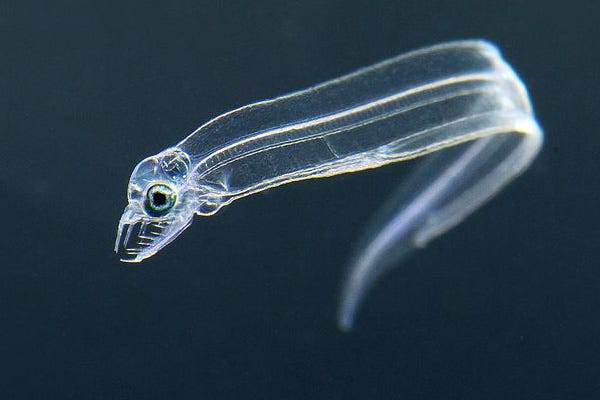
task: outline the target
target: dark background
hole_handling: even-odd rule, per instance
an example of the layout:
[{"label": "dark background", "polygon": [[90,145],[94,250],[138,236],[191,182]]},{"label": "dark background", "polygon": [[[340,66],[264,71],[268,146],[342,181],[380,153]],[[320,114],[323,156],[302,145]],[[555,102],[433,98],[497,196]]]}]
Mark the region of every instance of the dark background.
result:
[{"label": "dark background", "polygon": [[[295,1],[237,2],[213,0],[173,5],[126,1],[0,2],[0,323],[0,399],[596,399],[600,396],[599,139],[600,8],[595,1],[572,1],[558,7],[547,1]],[[344,266],[364,224],[412,166],[412,162],[363,173],[293,184],[236,202],[212,218],[200,218],[169,247],[141,265],[121,264],[112,252],[117,221],[126,202],[125,189],[132,168],[141,159],[179,141],[201,123],[231,108],[305,87],[414,48],[452,39],[477,37],[494,41],[527,83],[546,137],[545,147],[531,169],[465,223],[386,276],[368,296],[352,334],[341,334],[335,326],[335,306]]]}]

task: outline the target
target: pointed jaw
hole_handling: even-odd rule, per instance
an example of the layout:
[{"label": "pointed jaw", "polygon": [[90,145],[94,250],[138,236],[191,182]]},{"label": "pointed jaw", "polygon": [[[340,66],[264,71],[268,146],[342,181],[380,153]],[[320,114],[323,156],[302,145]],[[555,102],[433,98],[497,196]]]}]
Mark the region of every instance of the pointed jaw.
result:
[{"label": "pointed jaw", "polygon": [[166,216],[158,218],[150,217],[130,205],[125,210],[120,220],[118,227],[114,250],[123,262],[137,263],[155,254],[173,240],[186,228],[191,224],[193,215],[186,219],[174,218]]}]

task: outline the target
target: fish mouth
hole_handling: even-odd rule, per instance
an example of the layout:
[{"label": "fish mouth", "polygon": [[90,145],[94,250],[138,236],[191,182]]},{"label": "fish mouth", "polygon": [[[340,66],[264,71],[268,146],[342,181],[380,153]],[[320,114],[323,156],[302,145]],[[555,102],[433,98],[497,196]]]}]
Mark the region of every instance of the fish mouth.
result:
[{"label": "fish mouth", "polygon": [[193,214],[187,218],[169,217],[152,218],[138,212],[135,209],[128,207],[122,216],[117,229],[117,235],[114,249],[121,261],[131,263],[138,263],[150,257],[155,254],[176,238],[181,232],[192,223]]},{"label": "fish mouth", "polygon": [[170,224],[167,220],[162,221],[141,220],[130,222],[120,222],[114,249],[121,261],[133,263],[139,262],[153,255],[161,249],[169,242],[165,240],[165,232]]}]

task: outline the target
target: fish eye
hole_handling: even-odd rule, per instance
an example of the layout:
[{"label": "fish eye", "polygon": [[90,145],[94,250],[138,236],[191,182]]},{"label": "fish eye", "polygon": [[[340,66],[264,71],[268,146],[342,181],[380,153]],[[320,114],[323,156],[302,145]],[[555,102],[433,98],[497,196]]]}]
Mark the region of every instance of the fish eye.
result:
[{"label": "fish eye", "polygon": [[146,193],[145,210],[152,216],[159,216],[164,214],[170,210],[175,204],[177,197],[175,190],[166,184],[160,183],[159,184],[155,184],[149,187]]}]

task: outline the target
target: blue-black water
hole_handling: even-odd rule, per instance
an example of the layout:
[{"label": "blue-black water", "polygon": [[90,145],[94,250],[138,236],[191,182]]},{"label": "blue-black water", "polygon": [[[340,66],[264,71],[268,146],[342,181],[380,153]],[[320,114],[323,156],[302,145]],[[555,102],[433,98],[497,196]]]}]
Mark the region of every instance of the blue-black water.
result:
[{"label": "blue-black water", "polygon": [[[591,0],[554,5],[550,2],[440,2],[411,0],[375,2],[342,1],[188,2],[184,5],[89,1],[35,2],[8,1],[0,3],[0,166],[1,225],[0,250],[0,399],[596,399],[600,394],[600,258],[598,254],[600,144],[598,20],[600,8]],[[370,216],[400,182],[413,163],[329,179],[294,184],[241,200],[213,217],[196,221],[179,239],[155,257],[139,265],[122,265],[112,252],[117,221],[125,204],[126,184],[135,162],[176,142],[206,120],[232,108],[299,89],[414,48],[452,39],[481,37],[494,41],[526,82],[547,137],[545,147],[531,169],[465,223],[386,276],[367,297],[352,334],[341,334],[334,323],[338,288],[349,253]]]}]

